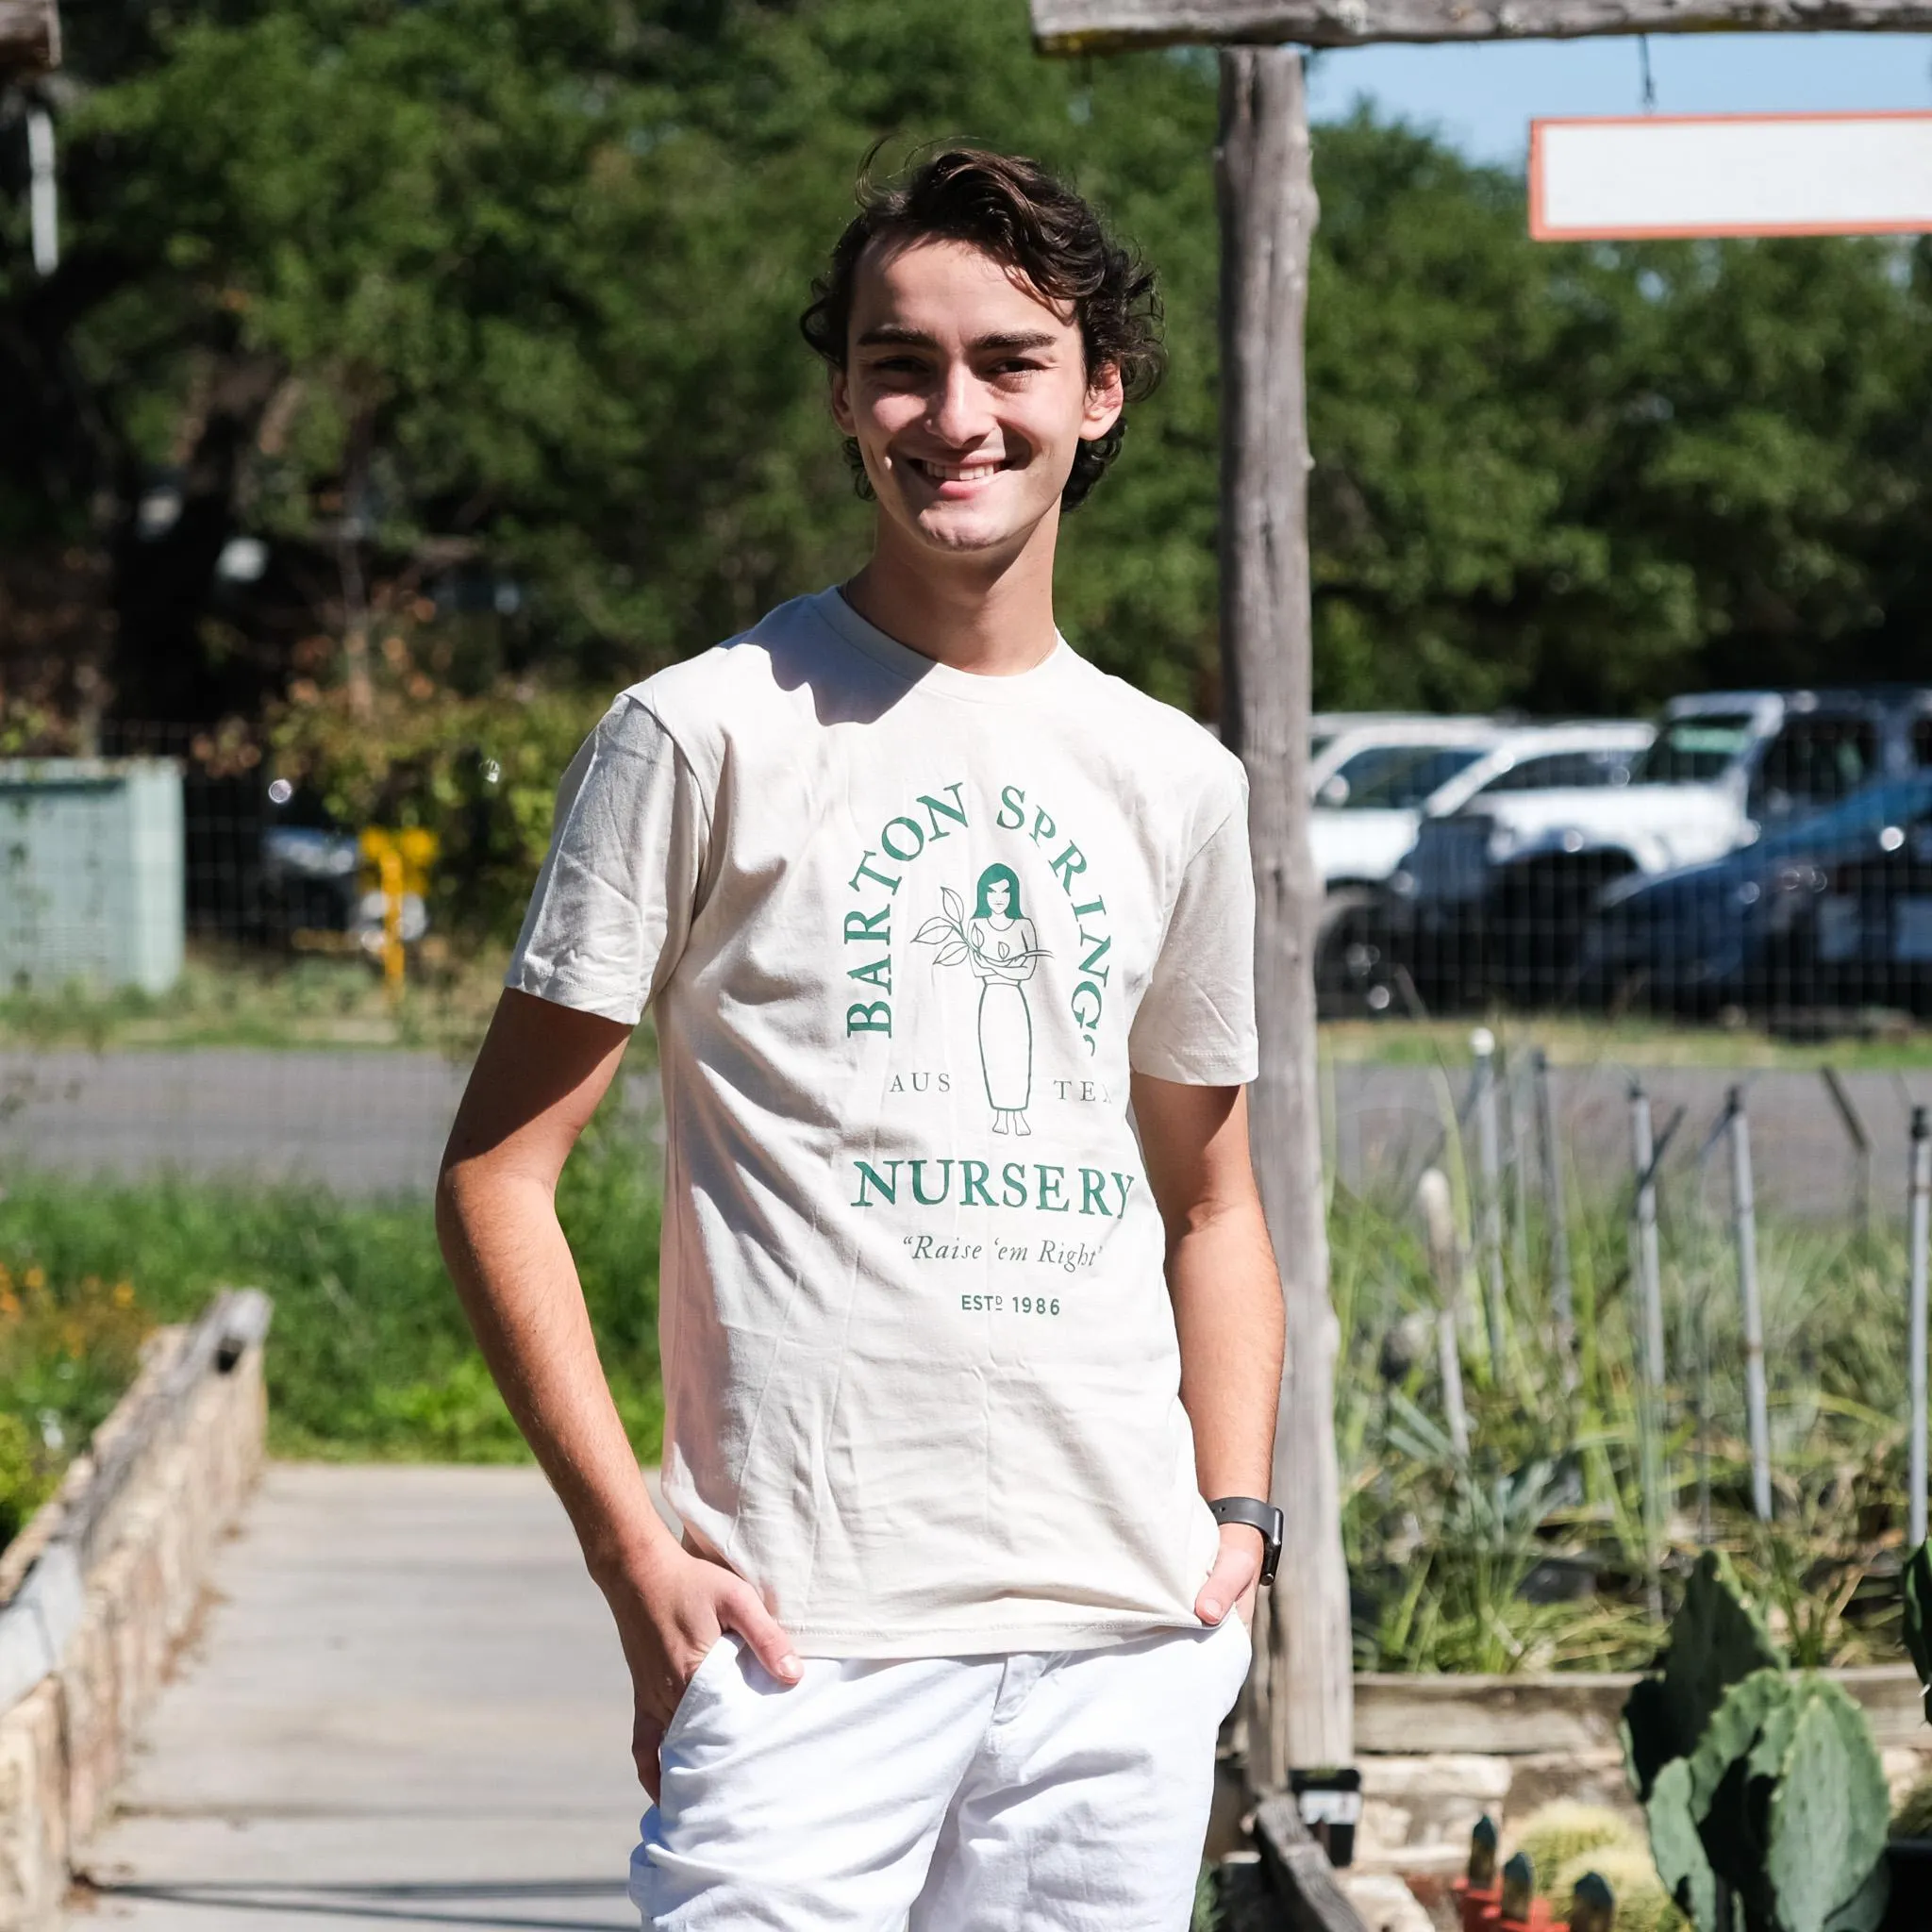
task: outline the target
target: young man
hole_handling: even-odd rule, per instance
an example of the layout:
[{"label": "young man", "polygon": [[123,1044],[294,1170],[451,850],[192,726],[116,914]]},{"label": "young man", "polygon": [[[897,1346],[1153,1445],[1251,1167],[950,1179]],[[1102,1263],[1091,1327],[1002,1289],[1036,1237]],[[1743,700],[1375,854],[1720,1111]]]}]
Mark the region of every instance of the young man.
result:
[{"label": "young man", "polygon": [[[1155,375],[1152,284],[1074,193],[1027,160],[951,151],[864,199],[804,321],[876,517],[872,559],[847,585],[781,606],[750,631],[622,694],[563,778],[552,847],[446,1155],[438,1209],[448,1262],[504,1393],[564,1503],[617,1623],[635,1686],[637,1770],[652,1797],[631,1882],[645,1925],[665,1928],[1026,1928],[1174,1932],[1187,1924],[1209,1799],[1215,1734],[1246,1673],[1251,1601],[1277,1520],[1265,1498],[1282,1346],[1278,1278],[1252,1180],[1242,1087],[1255,1074],[1245,787],[1241,765],[1192,723],[1089,666],[1056,633],[1051,580],[1058,525],[1118,448],[1124,402]],[[666,1495],[687,1527],[682,1547],[659,1525],[607,1390],[552,1192],[646,1007],[655,1008],[668,1135],[661,1286]]]}]

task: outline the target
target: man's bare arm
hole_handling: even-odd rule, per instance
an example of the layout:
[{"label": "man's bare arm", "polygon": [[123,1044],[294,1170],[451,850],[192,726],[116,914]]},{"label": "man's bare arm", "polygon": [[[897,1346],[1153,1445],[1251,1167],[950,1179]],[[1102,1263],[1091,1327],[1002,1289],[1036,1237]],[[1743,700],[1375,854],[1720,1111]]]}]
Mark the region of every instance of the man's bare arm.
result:
[{"label": "man's bare arm", "polygon": [[556,1213],[555,1191],[563,1164],[616,1073],[630,1034],[622,1024],[508,991],[502,997],[452,1128],[437,1189],[437,1226],[446,1262],[497,1386],[572,1519],[591,1572],[611,1606],[632,1674],[638,1709],[634,1748],[641,1776],[655,1796],[658,1744],[685,1684],[723,1628],[736,1629],[780,1679],[798,1674],[791,1642],[749,1585],[724,1567],[687,1555],[657,1516],[604,1375],[573,1257]]},{"label": "man's bare arm", "polygon": [[[1244,1089],[1186,1086],[1136,1074],[1131,1094],[1150,1183],[1167,1228],[1166,1268],[1180,1345],[1182,1402],[1192,1424],[1198,1479],[1204,1496],[1269,1496],[1285,1326],[1278,1274],[1256,1187],[1249,1148]],[[1239,1525],[1224,1525],[1219,1557],[1194,1606],[1205,1623],[1218,1623],[1232,1603],[1249,1616],[1261,1557],[1259,1532]]]}]

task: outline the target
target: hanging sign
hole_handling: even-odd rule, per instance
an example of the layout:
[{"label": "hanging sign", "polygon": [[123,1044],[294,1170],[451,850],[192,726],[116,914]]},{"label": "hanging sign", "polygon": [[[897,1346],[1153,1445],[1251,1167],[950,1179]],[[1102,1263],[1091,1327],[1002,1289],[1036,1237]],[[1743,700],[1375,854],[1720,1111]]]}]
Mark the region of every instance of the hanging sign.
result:
[{"label": "hanging sign", "polygon": [[1530,233],[1539,241],[1630,240],[1673,237],[1898,234],[1932,231],[1932,112],[1671,116],[1536,120],[1532,123],[1529,171]]}]

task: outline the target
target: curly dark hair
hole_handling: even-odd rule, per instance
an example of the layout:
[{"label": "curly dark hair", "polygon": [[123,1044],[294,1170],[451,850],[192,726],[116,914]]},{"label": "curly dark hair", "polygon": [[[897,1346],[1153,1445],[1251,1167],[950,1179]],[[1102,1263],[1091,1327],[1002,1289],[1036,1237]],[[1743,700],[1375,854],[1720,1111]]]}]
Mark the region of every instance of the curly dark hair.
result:
[{"label": "curly dark hair", "polygon": [[[799,320],[806,340],[830,368],[845,367],[856,273],[867,246],[882,237],[902,242],[941,240],[969,243],[1015,270],[1047,300],[1071,305],[1082,337],[1089,377],[1109,363],[1118,369],[1127,401],[1140,400],[1156,389],[1164,369],[1155,274],[1132,249],[1109,236],[1091,205],[1035,160],[979,149],[949,146],[882,184],[862,171],[858,186],[858,209],[833,249],[828,270],[812,283],[812,300]],[[1104,436],[1080,445],[1060,501],[1067,511],[1079,506],[1118,453],[1124,434],[1124,414]],[[872,495],[857,440],[846,439],[845,449],[860,496]]]}]

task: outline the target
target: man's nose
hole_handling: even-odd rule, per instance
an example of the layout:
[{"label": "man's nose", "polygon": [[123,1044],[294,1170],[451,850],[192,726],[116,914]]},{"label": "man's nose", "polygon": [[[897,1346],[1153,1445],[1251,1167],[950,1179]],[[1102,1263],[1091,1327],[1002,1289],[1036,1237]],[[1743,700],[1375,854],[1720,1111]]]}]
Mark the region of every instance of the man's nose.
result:
[{"label": "man's nose", "polygon": [[956,364],[945,372],[941,389],[936,396],[931,420],[933,431],[940,439],[956,447],[967,447],[982,440],[993,424],[983,384],[970,367]]}]

